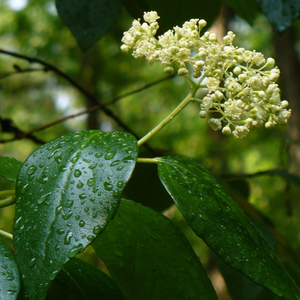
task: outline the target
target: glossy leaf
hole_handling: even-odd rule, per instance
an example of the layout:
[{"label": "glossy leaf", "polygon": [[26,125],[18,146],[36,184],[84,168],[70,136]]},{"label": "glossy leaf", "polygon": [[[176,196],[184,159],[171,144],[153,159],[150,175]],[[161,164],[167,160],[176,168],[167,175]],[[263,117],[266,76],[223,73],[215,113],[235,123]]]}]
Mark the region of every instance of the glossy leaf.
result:
[{"label": "glossy leaf", "polygon": [[10,157],[6,157],[0,156],[0,176],[1,176],[10,181],[16,181],[17,177],[22,165],[22,162],[19,161],[14,158]]},{"label": "glossy leaf", "polygon": [[10,300],[17,299],[18,294],[20,289],[20,281],[18,268],[16,263],[12,254],[0,237],[0,295],[0,300]]},{"label": "glossy leaf", "polygon": [[208,170],[194,160],[181,157],[163,157],[158,164],[158,170],[161,181],[174,200],[177,206],[189,224],[193,231],[207,243],[210,247],[221,258],[232,267],[238,270],[257,283],[269,289],[274,293],[287,299],[300,299],[300,291],[277,258],[269,245],[243,212],[235,201],[231,199],[228,193],[215,179]]},{"label": "glossy leaf", "polygon": [[165,1],[157,0],[123,0],[124,5],[134,18],[142,18],[144,12],[149,11],[157,11],[160,18],[158,21],[160,26],[159,35],[170,29],[176,26],[182,26],[183,23],[193,18],[204,19],[207,21],[208,25],[206,28],[207,31],[209,27],[218,16],[220,11],[220,7],[221,1],[217,0],[212,1],[200,0],[195,1],[193,0],[163,0]]},{"label": "glossy leaf", "polygon": [[218,300],[215,292],[199,260],[184,235],[174,224],[171,220],[157,212],[140,204],[126,200],[122,200],[120,207],[115,217],[109,224],[105,230],[95,241],[92,245],[96,251],[104,261],[111,274],[113,279],[117,282],[128,300],[147,300],[151,299],[160,300],[165,299],[180,300],[185,299],[194,300],[203,299],[208,300],[213,299]]},{"label": "glossy leaf", "polygon": [[262,11],[266,16],[271,24],[280,32],[282,32],[292,25],[293,21],[299,16],[300,10],[300,0],[256,0],[260,6]]},{"label": "glossy leaf", "polygon": [[96,299],[107,300],[126,300],[116,283],[107,275],[103,272],[89,264],[79,259],[75,258],[67,263],[56,277],[48,293],[46,300],[92,300]]},{"label": "glossy leaf", "polygon": [[16,258],[22,277],[26,294],[32,299],[43,299],[52,281],[65,263],[84,249],[103,230],[114,215],[120,202],[121,192],[132,173],[137,155],[137,145],[136,140],[132,135],[122,132],[107,133],[96,130],[91,130],[69,134],[56,139],[42,146],[31,155],[22,166],[17,182],[16,195],[16,212],[14,226],[14,239],[16,254]]},{"label": "glossy leaf", "polygon": [[76,39],[80,47],[84,52],[88,50],[108,31],[113,27],[118,20],[122,7],[121,0],[80,0],[76,1],[72,0],[56,0],[56,8],[62,20],[72,33]]}]

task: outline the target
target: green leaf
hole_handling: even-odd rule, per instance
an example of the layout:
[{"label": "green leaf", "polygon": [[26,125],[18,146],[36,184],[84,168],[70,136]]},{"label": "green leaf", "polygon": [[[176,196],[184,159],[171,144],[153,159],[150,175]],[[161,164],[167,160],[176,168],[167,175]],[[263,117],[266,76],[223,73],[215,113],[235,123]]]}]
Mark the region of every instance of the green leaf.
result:
[{"label": "green leaf", "polygon": [[271,24],[275,27],[277,31],[282,32],[292,25],[293,21],[299,16],[300,8],[300,0],[256,0],[260,6],[262,11],[266,16]]},{"label": "green leaf", "polygon": [[160,28],[160,34],[170,29],[177,25],[180,26],[185,22],[193,18],[205,19],[208,24],[206,28],[208,28],[219,15],[221,2],[220,0],[209,1],[203,0],[184,0],[186,1],[178,0],[163,0],[165,1],[157,0],[123,0],[124,5],[134,18],[142,18],[144,12],[151,11],[157,11],[160,18],[158,21]]},{"label": "green leaf", "polygon": [[163,157],[158,164],[158,168],[159,176],[163,184],[170,194],[181,212],[194,232],[206,242],[213,251],[221,258],[232,267],[240,271],[254,281],[270,290],[274,293],[287,299],[300,299],[300,291],[277,258],[269,245],[243,212],[235,201],[233,201],[227,192],[216,180],[207,169],[195,161],[191,159],[180,157]]},{"label": "green leaf", "polygon": [[248,1],[240,0],[224,0],[224,2],[230,6],[240,17],[246,20],[249,24],[253,25],[255,19],[258,13],[260,12],[259,7],[256,1],[254,0],[246,0]]},{"label": "green leaf", "polygon": [[76,39],[81,49],[85,52],[91,48],[97,41],[115,25],[118,20],[122,8],[121,1],[122,0],[56,0],[56,8],[62,20],[69,29]]},{"label": "green leaf", "polygon": [[79,259],[74,258],[65,265],[53,282],[47,296],[46,300],[87,300],[101,299],[102,300],[126,300],[116,283],[107,275],[103,272],[89,264]]},{"label": "green leaf", "polygon": [[16,263],[12,254],[0,237],[0,283],[1,281],[0,290],[0,300],[10,300],[17,299],[18,294],[20,289],[20,281],[18,268]]},{"label": "green leaf", "polygon": [[117,282],[128,300],[147,300],[151,299],[156,300],[168,299],[177,300],[187,299],[191,300],[202,299],[208,300],[213,299],[217,299],[215,292],[199,260],[184,235],[175,225],[171,220],[159,213],[142,205],[126,200],[122,200],[120,207],[115,217],[109,224],[105,230],[95,241],[92,245],[96,251],[104,261],[111,274],[113,279]]},{"label": "green leaf", "polygon": [[16,195],[16,212],[14,226],[14,239],[16,254],[16,258],[23,281],[26,294],[32,299],[44,299],[52,281],[65,263],[71,258],[82,251],[106,226],[113,217],[119,205],[122,190],[132,173],[137,155],[137,143],[135,138],[130,134],[123,132],[106,133],[98,130],[87,130],[66,135],[56,139],[42,146],[31,155],[22,166],[17,182]]},{"label": "green leaf", "polygon": [[21,168],[22,164],[23,163],[19,161],[14,158],[10,157],[6,157],[0,156],[0,176],[1,176],[10,181],[16,181],[16,179]]}]

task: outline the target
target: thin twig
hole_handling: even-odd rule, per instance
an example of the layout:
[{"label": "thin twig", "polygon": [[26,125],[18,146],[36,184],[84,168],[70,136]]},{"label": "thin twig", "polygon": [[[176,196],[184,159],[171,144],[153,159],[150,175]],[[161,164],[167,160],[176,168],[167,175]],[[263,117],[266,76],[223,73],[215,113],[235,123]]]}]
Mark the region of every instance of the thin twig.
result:
[{"label": "thin twig", "polygon": [[16,71],[15,71],[1,75],[0,74],[0,79],[3,79],[11,76],[20,74],[25,73],[35,72],[40,71],[44,71],[44,72],[48,70],[44,68],[39,69],[35,68],[29,68],[27,69],[23,69]]},{"label": "thin twig", "polygon": [[[152,83],[147,84],[143,87],[122,96],[117,97],[107,102],[99,105],[97,100],[94,96],[89,93],[80,85],[69,76],[59,69],[53,65],[44,61],[41,59],[27,56],[6,50],[0,49],[0,53],[12,56],[21,59],[26,60],[30,63],[38,63],[44,66],[46,71],[50,70],[66,80],[92,102],[97,105],[74,115],[67,116],[58,120],[42,126],[30,131],[30,132],[18,135],[17,139],[27,137],[33,133],[50,127],[56,124],[83,114],[89,113],[95,110],[99,109],[103,110],[106,114],[112,118],[122,127],[128,132],[134,135],[138,139],[140,138],[125,124],[113,113],[113,111],[107,108],[106,105],[111,104],[121,99],[133,94],[141,91],[159,83],[169,79],[173,77],[172,75],[156,81]],[[156,151],[146,144],[144,145],[151,153],[155,155]],[[0,143],[16,140],[14,139],[9,139],[11,140],[0,141]]]}]

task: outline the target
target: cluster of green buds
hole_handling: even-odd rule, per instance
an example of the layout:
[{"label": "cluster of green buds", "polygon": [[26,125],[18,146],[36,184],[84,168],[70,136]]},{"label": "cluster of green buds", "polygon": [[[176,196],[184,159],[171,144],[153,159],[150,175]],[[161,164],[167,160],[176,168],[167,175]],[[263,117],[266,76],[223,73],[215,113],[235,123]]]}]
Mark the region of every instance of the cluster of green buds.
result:
[{"label": "cluster of green buds", "polygon": [[223,44],[218,41],[215,33],[209,31],[200,36],[201,29],[207,25],[205,20],[192,19],[184,23],[182,27],[177,26],[157,38],[155,36],[159,26],[157,21],[159,17],[157,13],[152,11],[144,14],[145,23],[141,24],[139,19],[133,21],[132,26],[123,36],[121,50],[126,53],[132,48],[134,58],[145,57],[150,65],[159,60],[167,73],[173,73],[176,68],[179,75],[193,76],[196,80],[198,87],[207,89],[207,95],[202,99],[193,98],[200,103],[200,118],[208,118],[208,124],[215,130],[222,130],[222,133],[228,135],[232,134],[236,138],[244,138],[250,130],[264,125],[267,129],[279,124],[286,124],[291,114],[291,110],[287,110],[288,104],[286,100],[281,101],[279,88],[276,83],[280,74],[273,58],[265,59],[263,54],[259,52],[246,50],[232,45],[236,34],[230,31],[223,39]]}]

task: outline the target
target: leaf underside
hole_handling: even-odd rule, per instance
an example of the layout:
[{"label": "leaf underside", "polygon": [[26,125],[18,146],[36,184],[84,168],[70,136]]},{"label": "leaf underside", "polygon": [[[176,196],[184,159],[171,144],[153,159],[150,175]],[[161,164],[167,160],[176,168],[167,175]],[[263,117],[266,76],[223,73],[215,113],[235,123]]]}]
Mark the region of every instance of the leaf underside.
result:
[{"label": "leaf underside", "polygon": [[56,0],[56,6],[58,13],[65,24],[69,29],[76,39],[81,49],[85,52],[91,48],[98,40],[114,26],[118,19],[121,12],[122,5],[121,4],[121,0],[81,0],[77,1],[71,0]]}]

